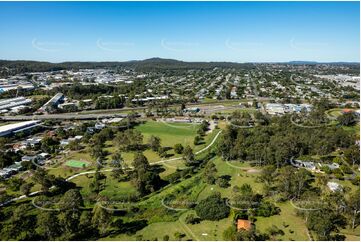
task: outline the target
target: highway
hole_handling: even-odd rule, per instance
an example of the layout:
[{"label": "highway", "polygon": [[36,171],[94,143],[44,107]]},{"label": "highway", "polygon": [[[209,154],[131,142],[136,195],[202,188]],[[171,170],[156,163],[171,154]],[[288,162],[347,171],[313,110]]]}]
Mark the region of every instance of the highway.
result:
[{"label": "highway", "polygon": [[[100,118],[122,117],[123,118],[127,117],[126,113],[132,111],[137,112],[144,113],[147,108],[145,107],[136,107],[134,108],[108,109],[90,110],[73,113],[51,114],[36,115],[32,115],[0,116],[0,120],[9,121],[15,121],[38,120],[47,120],[51,119],[60,120],[92,120]],[[200,108],[201,112],[205,112],[205,114],[209,114],[213,113],[217,111],[223,111],[235,109],[238,107],[238,103],[247,101],[255,100],[253,99],[240,99],[238,100],[225,100],[217,101],[206,103],[192,103],[185,105],[189,107],[192,106],[196,106]],[[265,97],[259,97],[256,99],[260,102],[270,101],[273,98]],[[168,108],[180,107],[179,103],[178,105],[169,105]],[[234,105],[228,105],[232,103]]]},{"label": "highway", "polygon": [[52,120],[50,119],[57,120],[92,120],[100,118],[110,118],[117,117],[124,118],[128,116],[125,114],[106,113],[92,114],[67,113],[62,113],[64,114],[53,114],[35,115],[31,115],[27,116],[23,115],[11,116],[0,116],[0,119],[6,121],[14,121],[35,120]]}]

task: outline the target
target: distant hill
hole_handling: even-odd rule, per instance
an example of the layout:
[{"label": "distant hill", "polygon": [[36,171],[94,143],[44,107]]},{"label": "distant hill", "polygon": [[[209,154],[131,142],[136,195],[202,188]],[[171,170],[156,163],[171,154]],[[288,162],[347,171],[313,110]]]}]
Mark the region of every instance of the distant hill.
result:
[{"label": "distant hill", "polygon": [[314,61],[290,61],[286,63],[291,64],[297,64],[295,65],[299,64],[301,65],[310,64],[318,64],[318,62]]},{"label": "distant hill", "polygon": [[359,64],[359,62],[324,62],[308,61],[290,61],[286,63],[290,64],[301,65],[306,65],[323,64],[340,65],[345,65],[350,64],[354,65],[355,64]]},{"label": "distant hill", "polygon": [[61,70],[77,69],[94,68],[109,68],[124,67],[133,68],[137,70],[143,71],[147,71],[161,69],[175,70],[180,69],[212,69],[217,67],[222,68],[247,68],[245,67],[252,68],[253,64],[249,63],[219,62],[186,62],[172,59],[154,58],[149,59],[121,62],[64,62],[60,63],[40,62],[35,61],[15,60],[17,61],[0,60],[0,67],[4,67],[9,68],[16,69],[20,72],[54,71]]},{"label": "distant hill", "polygon": [[[137,60],[121,62],[67,62],[57,63],[33,61],[21,60],[12,61],[6,60],[0,60],[0,68],[8,68],[12,69],[14,73],[32,72],[51,71],[66,70],[75,69],[73,70],[91,68],[118,68],[125,67],[134,69],[140,71],[165,70],[207,69],[220,68],[254,68],[254,63],[219,62],[187,62],[171,59],[166,59],[155,57],[157,58],[153,58],[142,60]],[[293,65],[302,64],[302,65],[309,64],[322,64],[314,61],[292,61],[288,62],[281,62],[278,64],[295,64]],[[360,64],[358,63],[336,62],[334,63],[326,63],[329,64]]]}]

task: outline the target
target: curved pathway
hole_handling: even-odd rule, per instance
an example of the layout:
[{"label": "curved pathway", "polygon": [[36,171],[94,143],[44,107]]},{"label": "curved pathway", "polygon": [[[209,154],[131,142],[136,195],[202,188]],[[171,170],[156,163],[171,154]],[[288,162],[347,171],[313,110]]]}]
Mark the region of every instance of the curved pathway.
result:
[{"label": "curved pathway", "polygon": [[[209,149],[216,141],[220,134],[221,134],[222,130],[220,130],[213,139],[211,143],[207,146],[204,148],[194,153],[197,155]],[[92,171],[87,171],[75,174],[67,178],[66,177],[66,181],[69,181],[79,176],[85,175],[88,174],[93,174],[97,171],[93,170],[90,170]],[[25,195],[23,195],[15,198],[14,198],[2,203],[0,203],[0,207],[8,204],[14,201],[17,201],[28,197]],[[166,160],[161,160],[156,162],[150,163],[150,165],[157,164],[165,163],[171,161],[184,159],[181,157],[176,157],[178,158],[174,158]],[[29,196],[32,196],[42,192],[40,191],[37,191],[30,193]],[[113,170],[114,169],[103,169],[105,170],[100,170],[100,172],[109,172]],[[129,168],[133,169],[134,167],[129,166],[128,168]]]}]

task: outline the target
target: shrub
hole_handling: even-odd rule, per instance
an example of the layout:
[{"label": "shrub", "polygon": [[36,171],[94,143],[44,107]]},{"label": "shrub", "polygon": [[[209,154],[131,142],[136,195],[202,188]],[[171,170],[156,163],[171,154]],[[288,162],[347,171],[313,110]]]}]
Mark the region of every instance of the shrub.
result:
[{"label": "shrub", "polygon": [[216,193],[212,195],[211,195],[205,199],[200,202],[195,208],[195,210],[198,216],[203,220],[219,220],[225,218],[229,215],[230,209],[225,202],[225,199],[221,198],[221,197],[220,193]]}]

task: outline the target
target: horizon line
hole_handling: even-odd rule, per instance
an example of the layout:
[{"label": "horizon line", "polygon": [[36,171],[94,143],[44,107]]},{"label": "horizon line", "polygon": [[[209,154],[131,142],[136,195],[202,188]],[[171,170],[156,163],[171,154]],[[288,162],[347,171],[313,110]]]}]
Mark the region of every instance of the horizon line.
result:
[{"label": "horizon line", "polygon": [[155,59],[176,61],[188,63],[233,63],[238,64],[257,63],[261,64],[263,63],[267,64],[268,62],[269,64],[276,63],[285,63],[300,62],[320,64],[344,63],[347,64],[356,64],[354,63],[360,64],[360,61],[326,61],[304,60],[299,60],[277,61],[247,61],[243,62],[231,61],[220,60],[216,61],[215,60],[201,61],[189,61],[177,59],[170,58],[156,57],[151,57],[149,58],[140,59],[126,60],[103,60],[105,61],[97,60],[85,60],[87,61],[81,60],[67,60],[58,62],[54,62],[47,60],[25,59],[0,59],[0,61],[11,61],[15,62],[16,61],[39,62],[46,62],[52,64],[61,64],[71,62],[77,62],[84,63],[88,62],[97,63],[105,63],[116,62],[120,63],[131,62],[138,62]]}]

